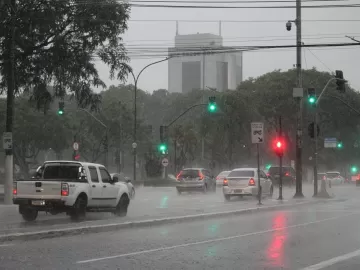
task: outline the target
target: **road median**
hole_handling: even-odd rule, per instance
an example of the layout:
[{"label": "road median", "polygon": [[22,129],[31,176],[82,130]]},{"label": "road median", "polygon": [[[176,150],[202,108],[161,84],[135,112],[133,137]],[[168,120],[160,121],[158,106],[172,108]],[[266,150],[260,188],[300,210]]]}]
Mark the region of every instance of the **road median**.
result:
[{"label": "road median", "polygon": [[65,228],[59,228],[61,229],[54,228],[38,231],[15,233],[6,234],[0,235],[0,242],[19,241],[36,240],[48,238],[52,238],[75,235],[91,233],[107,232],[122,229],[137,228],[163,225],[182,222],[203,220],[215,218],[219,218],[234,215],[239,215],[252,213],[278,210],[291,208],[311,204],[323,203],[331,201],[340,201],[337,199],[331,199],[329,200],[316,200],[293,202],[289,203],[283,202],[279,202],[278,204],[269,206],[264,205],[251,208],[242,209],[229,211],[225,211],[191,215],[177,216],[165,218],[151,219],[136,221],[121,222],[97,225],[91,225],[77,226]]}]

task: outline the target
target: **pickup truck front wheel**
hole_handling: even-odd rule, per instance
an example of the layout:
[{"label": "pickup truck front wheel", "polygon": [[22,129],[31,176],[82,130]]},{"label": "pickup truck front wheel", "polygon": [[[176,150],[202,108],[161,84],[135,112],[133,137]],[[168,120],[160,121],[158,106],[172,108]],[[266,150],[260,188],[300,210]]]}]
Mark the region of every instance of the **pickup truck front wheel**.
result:
[{"label": "pickup truck front wheel", "polygon": [[74,205],[69,214],[71,219],[75,221],[83,220],[85,217],[86,216],[87,200],[84,196],[79,196],[76,201]]},{"label": "pickup truck front wheel", "polygon": [[24,220],[30,222],[36,220],[36,219],[38,215],[38,211],[29,207],[24,206],[20,206],[19,209],[19,211],[22,216]]},{"label": "pickup truck front wheel", "polygon": [[115,214],[120,217],[123,217],[127,215],[127,211],[129,203],[129,199],[126,195],[122,195],[118,203],[114,212],[114,214]]}]

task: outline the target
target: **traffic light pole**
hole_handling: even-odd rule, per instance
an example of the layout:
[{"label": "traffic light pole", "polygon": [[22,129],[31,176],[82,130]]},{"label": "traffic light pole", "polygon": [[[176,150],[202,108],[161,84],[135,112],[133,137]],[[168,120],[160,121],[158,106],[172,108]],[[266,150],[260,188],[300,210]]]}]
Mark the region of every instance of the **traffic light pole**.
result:
[{"label": "traffic light pole", "polygon": [[[303,98],[299,96],[298,100],[299,104],[297,115],[297,121],[296,144],[296,191],[294,197],[296,198],[300,198],[304,197],[302,190],[302,133],[303,127],[302,129],[303,102]],[[302,36],[301,23],[301,0],[296,0],[296,21],[295,19],[296,26],[296,59],[297,81],[297,87],[302,88],[302,58],[301,53],[302,47],[301,34]]]},{"label": "traffic light pole", "polygon": [[[315,139],[314,148],[314,166],[313,170],[314,176],[314,195],[312,196],[316,197],[318,193],[318,181],[317,176],[318,156],[318,127],[318,114],[317,109],[318,105],[318,101],[316,101],[316,103],[314,105],[315,109],[314,107],[314,141]],[[322,182],[324,182],[323,180]]]},{"label": "traffic light pole", "polygon": [[321,181],[321,188],[319,193],[318,193],[317,172],[317,168],[318,160],[317,162],[318,156],[318,134],[317,130],[318,122],[318,108],[321,98],[327,89],[327,88],[332,81],[337,80],[336,78],[330,78],[327,83],[321,92],[319,96],[314,105],[315,105],[314,130],[315,147],[314,152],[314,196],[318,197],[322,197],[329,198],[330,196],[327,191],[326,188],[326,181]]},{"label": "traffic light pole", "polygon": [[[282,167],[282,159],[283,155],[281,153],[279,156],[279,196],[278,200],[283,200],[282,190],[283,186]],[[278,137],[281,138],[282,138],[282,120],[280,115],[279,120],[279,133]]]},{"label": "traffic light pole", "polygon": [[149,67],[156,64],[166,61],[170,59],[170,57],[167,57],[167,58],[157,61],[151,63],[142,68],[136,77],[134,73],[131,68],[127,71],[132,75],[134,82],[134,99],[133,103],[134,111],[134,117],[133,136],[133,144],[132,142],[133,150],[133,181],[136,182],[136,175],[137,155],[137,86],[139,78],[143,71]]},{"label": "traffic light pole", "polygon": [[257,163],[258,179],[258,205],[262,205],[261,198],[262,200],[262,188],[260,178],[260,156],[259,143],[257,143]]}]

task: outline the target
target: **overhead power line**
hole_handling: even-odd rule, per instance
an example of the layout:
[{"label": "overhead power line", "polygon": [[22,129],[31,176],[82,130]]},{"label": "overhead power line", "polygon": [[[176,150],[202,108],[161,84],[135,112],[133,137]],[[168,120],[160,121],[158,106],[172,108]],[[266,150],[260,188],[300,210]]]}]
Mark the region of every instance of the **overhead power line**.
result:
[{"label": "overhead power line", "polygon": [[[284,6],[283,5],[261,6],[228,6],[226,5],[222,6],[218,6],[202,5],[204,6],[196,5],[169,5],[149,4],[134,4],[130,3],[129,5],[133,7],[137,7],[156,8],[181,8],[204,9],[294,9],[297,7],[288,5]],[[360,7],[360,4],[339,4],[335,5],[302,5],[302,8],[308,9],[329,8],[353,8]]]},{"label": "overhead power line", "polygon": [[[294,3],[297,1],[295,0],[235,0],[231,1],[227,0],[222,1],[216,0],[218,1],[211,1],[207,0],[203,1],[193,0],[130,0],[129,3],[189,3],[210,4],[239,4],[252,3],[250,4],[259,3]],[[346,2],[349,0],[302,0],[302,2]]]}]

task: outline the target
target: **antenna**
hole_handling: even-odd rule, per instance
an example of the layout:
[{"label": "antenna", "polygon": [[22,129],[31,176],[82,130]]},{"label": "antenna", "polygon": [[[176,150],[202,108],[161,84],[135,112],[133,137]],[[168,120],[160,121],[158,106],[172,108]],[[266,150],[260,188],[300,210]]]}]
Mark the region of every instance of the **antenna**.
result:
[{"label": "antenna", "polygon": [[179,35],[178,26],[178,21],[176,21],[176,36]]}]

